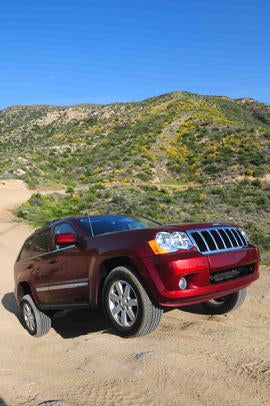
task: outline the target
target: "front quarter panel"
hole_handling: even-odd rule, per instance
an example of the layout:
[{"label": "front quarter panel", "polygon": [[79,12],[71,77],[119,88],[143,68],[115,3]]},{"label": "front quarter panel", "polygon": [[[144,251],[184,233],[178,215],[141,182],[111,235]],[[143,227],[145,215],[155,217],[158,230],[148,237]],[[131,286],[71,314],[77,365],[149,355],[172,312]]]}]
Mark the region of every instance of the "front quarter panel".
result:
[{"label": "front quarter panel", "polygon": [[[116,233],[100,236],[99,255],[97,262],[101,264],[103,260],[114,257],[128,257],[136,267],[143,281],[145,287],[154,301],[159,305],[173,307],[201,302],[232,293],[245,287],[258,278],[258,264],[259,256],[257,248],[251,245],[249,247],[227,252],[217,253],[210,255],[204,255],[195,248],[187,251],[183,250],[170,254],[161,254],[155,255],[147,242],[154,239],[157,230],[147,230],[136,230],[136,232],[124,233]],[[225,281],[221,283],[213,284],[210,280],[211,272],[222,272],[232,268],[244,266],[249,264],[254,264],[254,272],[250,275],[241,276],[237,279]],[[186,290],[179,289],[179,279],[184,276],[187,280],[188,286]],[[94,279],[98,287],[98,275],[99,271],[96,267]]]}]

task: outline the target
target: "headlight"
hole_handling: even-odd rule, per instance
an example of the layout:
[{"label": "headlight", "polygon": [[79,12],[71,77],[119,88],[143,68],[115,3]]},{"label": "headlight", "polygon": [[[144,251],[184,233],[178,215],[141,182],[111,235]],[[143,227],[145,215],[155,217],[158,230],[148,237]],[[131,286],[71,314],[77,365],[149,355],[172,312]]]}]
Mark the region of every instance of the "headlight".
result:
[{"label": "headlight", "polygon": [[168,253],[172,253],[177,251],[181,249],[186,250],[190,249],[194,246],[191,241],[185,232],[178,231],[171,233],[162,231],[157,233],[155,240],[149,241],[149,245],[150,245],[155,254]]}]

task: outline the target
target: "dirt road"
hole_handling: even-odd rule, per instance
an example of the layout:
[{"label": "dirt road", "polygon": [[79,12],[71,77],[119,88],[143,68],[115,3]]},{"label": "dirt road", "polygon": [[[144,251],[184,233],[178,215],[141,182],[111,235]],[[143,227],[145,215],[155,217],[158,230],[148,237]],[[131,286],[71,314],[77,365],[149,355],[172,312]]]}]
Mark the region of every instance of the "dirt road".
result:
[{"label": "dirt road", "polygon": [[132,339],[122,339],[110,331],[101,311],[82,311],[56,315],[53,326],[48,335],[38,339],[30,336],[20,323],[18,309],[13,296],[13,263],[24,238],[31,232],[31,228],[14,222],[9,210],[31,195],[21,182],[12,181],[0,182],[0,295],[1,299],[0,314],[1,325],[0,344],[0,405],[17,406],[52,406],[161,405],[228,405],[262,406],[270,404],[270,268],[261,266],[261,278],[249,288],[246,302],[240,309],[227,315],[210,317],[201,313],[200,306],[168,312],[164,315],[159,329],[147,337]]}]

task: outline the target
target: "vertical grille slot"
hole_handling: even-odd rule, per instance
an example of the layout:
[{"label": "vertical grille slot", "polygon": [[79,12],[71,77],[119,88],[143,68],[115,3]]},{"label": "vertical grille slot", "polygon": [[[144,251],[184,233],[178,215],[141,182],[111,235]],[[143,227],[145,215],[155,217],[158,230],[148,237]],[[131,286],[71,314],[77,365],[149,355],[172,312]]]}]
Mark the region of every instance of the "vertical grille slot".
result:
[{"label": "vertical grille slot", "polygon": [[218,247],[218,249],[224,249],[225,247],[224,241],[222,239],[218,231],[218,230],[213,229],[215,230],[211,230],[211,233],[216,242],[216,243]]},{"label": "vertical grille slot", "polygon": [[232,232],[234,236],[237,241],[238,245],[241,246],[243,242],[242,241],[237,232],[235,229],[232,229],[231,232]]},{"label": "vertical grille slot", "polygon": [[243,248],[247,246],[247,242],[240,230],[235,227],[229,226],[225,226],[223,227],[217,227],[207,228],[196,230],[191,230],[187,232],[198,249],[201,253],[205,254],[230,251],[238,249]]},{"label": "vertical grille slot", "polygon": [[234,230],[240,240],[240,245],[244,244],[245,246],[246,242],[246,241],[243,235],[240,231],[241,230],[236,229]]},{"label": "vertical grille slot", "polygon": [[205,240],[208,247],[208,250],[212,251],[216,249],[217,247],[215,243],[215,241],[211,235],[211,234],[208,230],[206,231],[202,231],[202,234]]},{"label": "vertical grille slot", "polygon": [[225,230],[224,229],[220,229],[219,231],[223,238],[225,243],[225,247],[227,248],[231,248],[232,246],[232,245],[228,236]]},{"label": "vertical grille slot", "polygon": [[233,234],[230,229],[227,229],[226,231],[229,238],[231,242],[233,247],[239,246],[238,245],[238,244]]},{"label": "vertical grille slot", "polygon": [[198,247],[200,252],[201,251],[202,252],[207,251],[208,248],[203,237],[202,236],[199,232],[194,232],[190,234],[193,236],[194,242],[195,240]]}]

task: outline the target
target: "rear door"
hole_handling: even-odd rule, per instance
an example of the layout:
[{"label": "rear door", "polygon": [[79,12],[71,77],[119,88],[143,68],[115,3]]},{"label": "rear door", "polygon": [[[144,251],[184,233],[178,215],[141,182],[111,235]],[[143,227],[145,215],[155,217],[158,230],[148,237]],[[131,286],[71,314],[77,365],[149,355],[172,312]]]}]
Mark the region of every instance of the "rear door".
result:
[{"label": "rear door", "polygon": [[39,286],[46,284],[49,277],[50,272],[50,268],[48,266],[48,258],[49,242],[51,234],[50,230],[49,228],[36,232],[33,239],[31,251],[31,258],[27,262],[27,270],[31,275],[30,281],[31,279],[32,290],[33,294],[36,290],[36,298],[38,302],[43,303],[48,303],[50,299],[48,289],[43,289],[39,290]]}]

